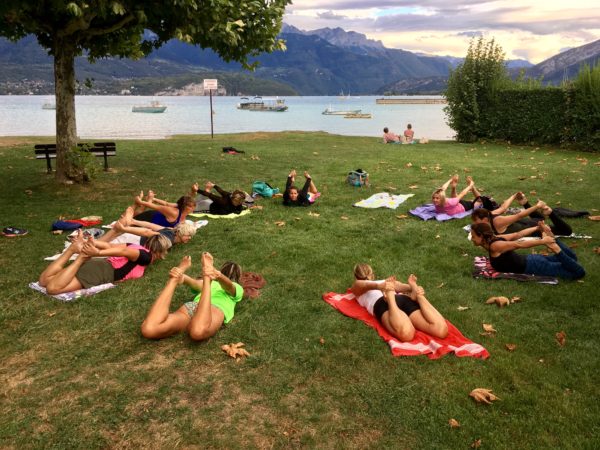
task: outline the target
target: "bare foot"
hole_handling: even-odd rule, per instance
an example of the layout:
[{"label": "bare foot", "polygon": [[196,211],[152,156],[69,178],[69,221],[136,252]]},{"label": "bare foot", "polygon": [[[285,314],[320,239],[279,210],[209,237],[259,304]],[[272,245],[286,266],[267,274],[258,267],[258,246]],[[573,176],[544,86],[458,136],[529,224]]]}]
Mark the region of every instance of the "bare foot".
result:
[{"label": "bare foot", "polygon": [[172,279],[176,280],[178,284],[182,284],[184,280],[184,274],[182,270],[178,267],[174,267],[170,269],[169,273],[169,277]]},{"label": "bare foot", "polygon": [[73,240],[71,244],[67,249],[69,251],[73,253],[81,253],[84,245],[85,244],[85,240],[81,229],[79,229],[76,236]]},{"label": "bare foot", "polygon": [[94,245],[94,241],[93,237],[90,236],[83,246],[81,252],[84,255],[88,257],[98,256],[100,252],[100,250]]},{"label": "bare foot", "polygon": [[121,232],[125,232],[125,225],[123,217],[122,217],[114,223],[113,228],[116,231]]},{"label": "bare foot", "polygon": [[184,256],[177,267],[183,272],[187,271],[191,266],[192,265],[192,261],[191,256]]},{"label": "bare foot", "polygon": [[459,179],[458,175],[454,175],[453,177],[452,175],[450,186],[455,188],[457,186]]},{"label": "bare foot", "polygon": [[195,194],[196,193],[199,191],[199,184],[196,182],[192,184],[191,188],[191,192]]},{"label": "bare foot", "polygon": [[213,261],[214,263],[213,257],[210,253],[206,252],[203,252],[202,255],[201,260],[203,272],[203,275],[212,276],[215,269],[214,270]]},{"label": "bare foot", "polygon": [[413,274],[410,274],[408,278],[408,283],[411,288],[410,297],[412,300],[416,300],[417,296],[417,291],[418,287],[417,282],[417,276]]},{"label": "bare foot", "polygon": [[311,178],[310,174],[306,171],[304,171],[304,176],[306,179],[310,179]]},{"label": "bare foot", "polygon": [[554,237],[553,231],[552,230],[544,221],[540,221],[539,223],[538,221],[538,227],[542,235],[546,235],[549,236]]},{"label": "bare foot", "polygon": [[135,197],[134,196],[134,201],[136,205],[141,206],[142,206],[143,191],[140,191],[140,194]]},{"label": "bare foot", "polygon": [[210,192],[213,188],[216,185],[210,181],[207,181],[205,184],[205,190],[206,192]]},{"label": "bare foot", "polygon": [[391,276],[387,278],[386,279],[385,281],[384,292],[391,291],[395,292],[395,288],[396,278],[395,276]]},{"label": "bare foot", "polygon": [[155,197],[155,193],[151,190],[149,190],[146,199],[146,201],[152,203]]},{"label": "bare foot", "polygon": [[474,185],[474,181],[472,177],[473,176],[467,176],[466,179],[467,185],[472,186]]}]

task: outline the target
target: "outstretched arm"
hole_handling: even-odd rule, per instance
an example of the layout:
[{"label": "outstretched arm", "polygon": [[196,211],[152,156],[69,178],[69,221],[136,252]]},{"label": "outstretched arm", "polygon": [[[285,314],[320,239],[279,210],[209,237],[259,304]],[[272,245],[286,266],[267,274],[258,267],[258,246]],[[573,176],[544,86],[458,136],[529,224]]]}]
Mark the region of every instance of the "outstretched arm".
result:
[{"label": "outstretched arm", "polygon": [[528,216],[533,212],[545,206],[545,204],[543,201],[539,201],[536,205],[521,211],[517,214],[506,216],[497,216],[493,218],[495,228],[500,232],[504,231],[507,227],[521,219]]},{"label": "outstretched arm", "polygon": [[539,227],[535,226],[537,227],[530,227],[519,231],[514,233],[503,234],[502,237],[503,238],[509,241],[515,241],[524,237],[525,237],[529,236],[537,231],[539,231]]},{"label": "outstretched arm", "polygon": [[496,209],[492,211],[491,210],[492,215],[500,215],[504,213],[510,206],[515,199],[517,195],[517,193],[515,193],[508,198]]},{"label": "outstretched arm", "polygon": [[366,292],[370,290],[385,290],[385,281],[379,281],[381,282],[376,281],[366,280],[355,280],[351,288],[351,290],[355,296],[359,296]]},{"label": "outstretched arm", "polygon": [[223,190],[222,188],[215,184],[214,187],[214,188],[222,197],[226,197],[226,196],[230,195],[230,192]]},{"label": "outstretched arm", "polygon": [[547,236],[543,238],[538,240],[514,241],[496,241],[491,244],[490,248],[491,254],[501,254],[508,251],[513,250],[532,248],[532,247],[541,246],[555,242],[554,238],[550,236]]},{"label": "outstretched arm", "polygon": [[459,193],[456,198],[457,198],[460,200],[471,191],[474,185],[474,184],[472,181],[468,186]]}]

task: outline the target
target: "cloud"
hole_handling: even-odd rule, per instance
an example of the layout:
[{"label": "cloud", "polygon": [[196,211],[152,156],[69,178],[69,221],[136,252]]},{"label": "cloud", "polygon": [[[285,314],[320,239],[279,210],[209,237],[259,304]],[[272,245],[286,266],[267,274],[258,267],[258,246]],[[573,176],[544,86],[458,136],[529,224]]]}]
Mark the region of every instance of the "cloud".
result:
[{"label": "cloud", "polygon": [[347,16],[335,14],[333,11],[330,10],[322,13],[317,13],[317,17],[321,19],[334,20],[343,20],[347,19]]},{"label": "cloud", "polygon": [[456,33],[456,36],[463,36],[471,38],[474,37],[481,37],[485,34],[483,32],[479,31],[464,31],[466,32],[462,32]]}]

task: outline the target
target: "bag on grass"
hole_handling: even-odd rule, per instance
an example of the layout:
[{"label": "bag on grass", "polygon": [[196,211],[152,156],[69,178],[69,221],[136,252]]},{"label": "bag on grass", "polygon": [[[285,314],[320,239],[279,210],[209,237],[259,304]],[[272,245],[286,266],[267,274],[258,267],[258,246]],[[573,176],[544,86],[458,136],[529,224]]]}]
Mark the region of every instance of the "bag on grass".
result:
[{"label": "bag on grass", "polygon": [[262,181],[255,181],[252,186],[252,193],[259,195],[266,198],[270,198],[274,195],[279,193],[279,188],[274,188],[266,182]]},{"label": "bag on grass", "polygon": [[361,169],[357,169],[348,173],[347,179],[347,183],[353,186],[359,187],[364,186],[368,186],[369,182],[368,176],[369,177],[368,173]]}]

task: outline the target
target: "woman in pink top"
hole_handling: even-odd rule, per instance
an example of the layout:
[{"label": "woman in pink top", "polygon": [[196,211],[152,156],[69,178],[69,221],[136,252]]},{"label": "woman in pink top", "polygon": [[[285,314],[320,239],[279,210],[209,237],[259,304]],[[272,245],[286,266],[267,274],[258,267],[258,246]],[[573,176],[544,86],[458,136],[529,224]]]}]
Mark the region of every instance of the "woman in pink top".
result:
[{"label": "woman in pink top", "polygon": [[399,136],[394,133],[389,131],[388,126],[383,129],[384,134],[383,135],[383,142],[384,144],[391,143],[400,143],[400,139]]},{"label": "woman in pink top", "polygon": [[412,130],[412,126],[410,123],[407,125],[407,129],[404,132],[404,142],[409,144],[413,142],[414,136],[414,131]]},{"label": "woman in pink top", "polygon": [[[474,202],[463,200],[464,196],[471,192],[477,197],[478,193],[475,188],[475,185],[471,177],[467,177],[467,187],[457,195],[456,191],[456,187],[459,179],[457,174],[450,179],[440,188],[435,190],[432,195],[432,201],[438,214],[456,215],[472,209]],[[450,198],[446,197],[445,192],[450,185],[452,189]]]},{"label": "woman in pink top", "polygon": [[[52,262],[40,275],[39,284],[46,289],[48,294],[52,295],[75,291],[103,284],[142,277],[146,266],[157,259],[164,259],[172,244],[168,238],[162,235],[151,236],[146,242],[145,246],[129,244],[113,244],[96,241],[90,237],[86,242],[80,230],[78,236],[57,260]],[[71,257],[78,254],[73,264],[67,265]]]}]

